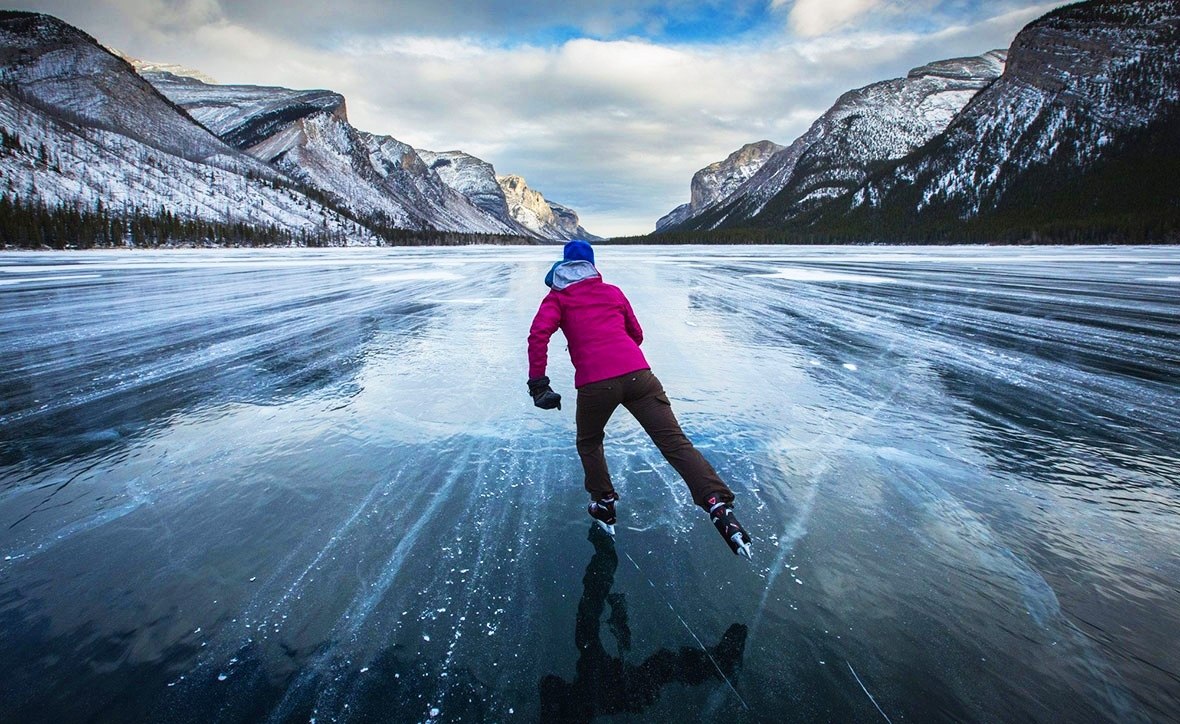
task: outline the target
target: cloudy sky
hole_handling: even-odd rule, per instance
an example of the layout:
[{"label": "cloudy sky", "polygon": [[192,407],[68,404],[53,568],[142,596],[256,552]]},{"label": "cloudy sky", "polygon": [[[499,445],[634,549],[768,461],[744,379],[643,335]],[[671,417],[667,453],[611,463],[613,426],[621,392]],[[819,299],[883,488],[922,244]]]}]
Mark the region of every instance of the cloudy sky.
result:
[{"label": "cloudy sky", "polygon": [[935,60],[1006,48],[1022,25],[1062,3],[1027,0],[576,0],[564,3],[551,0],[287,0],[33,0],[19,8],[54,14],[86,31],[105,44],[145,60],[182,64],[223,82],[331,89],[346,96],[350,121],[361,130],[390,135],[418,147],[437,151],[459,149],[490,161],[500,174],[517,173],[550,199],[574,208],[589,231],[605,236],[651,232],[658,218],[688,199],[691,174],[750,142],[766,139],[787,145],[846,90],[905,74],[908,69]]}]

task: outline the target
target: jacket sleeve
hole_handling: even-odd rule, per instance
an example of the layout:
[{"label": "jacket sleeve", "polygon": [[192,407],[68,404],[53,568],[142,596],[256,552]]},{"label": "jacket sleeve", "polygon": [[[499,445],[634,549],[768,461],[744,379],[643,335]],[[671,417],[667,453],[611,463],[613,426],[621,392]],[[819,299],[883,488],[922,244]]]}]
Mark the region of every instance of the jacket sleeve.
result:
[{"label": "jacket sleeve", "polygon": [[547,364],[547,354],[549,341],[554,332],[559,328],[561,320],[561,311],[560,304],[555,295],[550,292],[542,301],[532,323],[528,338],[528,356],[529,368],[528,379],[534,379],[545,375]]},{"label": "jacket sleeve", "polygon": [[625,320],[625,328],[627,333],[634,341],[637,345],[641,345],[643,341],[643,331],[634,312],[627,298],[620,290],[619,294],[622,301]]}]

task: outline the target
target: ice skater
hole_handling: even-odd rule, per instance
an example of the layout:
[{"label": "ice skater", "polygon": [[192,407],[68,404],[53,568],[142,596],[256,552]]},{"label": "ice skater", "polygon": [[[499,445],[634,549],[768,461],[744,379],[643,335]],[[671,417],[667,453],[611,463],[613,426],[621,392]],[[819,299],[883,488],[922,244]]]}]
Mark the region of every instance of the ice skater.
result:
[{"label": "ice skater", "polygon": [[565,245],[562,260],[554,264],[544,279],[549,288],[531,325],[528,341],[529,375],[528,390],[537,408],[560,409],[561,396],[552,389],[546,373],[549,340],[555,331],[562,329],[575,371],[574,385],[577,389],[576,424],[576,447],[585,472],[585,488],[592,497],[587,512],[609,533],[613,535],[618,497],[609,473],[603,447],[605,425],[617,407],[622,404],[642,426],[663,455],[685,481],[696,504],[707,511],[716,528],[734,553],[750,557],[750,537],[732,513],[733,493],[682,431],[662,386],[640,349],[644,334],[628,300],[619,288],[604,282],[594,263],[594,250],[586,241],[574,240]]}]

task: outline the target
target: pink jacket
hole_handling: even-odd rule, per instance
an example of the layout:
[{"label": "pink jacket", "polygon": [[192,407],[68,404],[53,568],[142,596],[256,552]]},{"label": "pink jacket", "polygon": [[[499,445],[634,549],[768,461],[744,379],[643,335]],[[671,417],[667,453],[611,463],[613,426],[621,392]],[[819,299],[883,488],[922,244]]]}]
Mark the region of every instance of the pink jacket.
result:
[{"label": "pink jacket", "polygon": [[[531,326],[528,340],[529,380],[544,376],[546,371],[548,343],[553,333],[560,328],[566,338],[571,359],[575,369],[575,388],[650,367],[639,347],[643,339],[642,330],[628,300],[618,287],[604,283],[595,269],[591,275],[563,286],[560,278],[543,300]],[[572,262],[588,266],[589,262]]]}]

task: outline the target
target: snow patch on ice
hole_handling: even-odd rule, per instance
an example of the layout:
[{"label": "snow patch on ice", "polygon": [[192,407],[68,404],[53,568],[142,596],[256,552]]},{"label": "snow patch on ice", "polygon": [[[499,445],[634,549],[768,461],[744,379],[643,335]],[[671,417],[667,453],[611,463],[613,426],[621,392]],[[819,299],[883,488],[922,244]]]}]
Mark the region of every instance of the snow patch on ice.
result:
[{"label": "snow patch on ice", "polygon": [[424,270],[412,272],[403,272],[367,277],[366,281],[377,283],[384,283],[410,281],[453,281],[462,280],[462,276],[451,272],[431,270]]},{"label": "snow patch on ice", "polygon": [[0,279],[0,285],[14,285],[24,283],[72,283],[78,281],[101,278],[101,274],[81,274],[79,275],[66,275],[39,277],[31,277],[12,279]]},{"label": "snow patch on ice", "polygon": [[783,268],[772,273],[754,274],[750,276],[767,278],[784,279],[794,281],[879,283],[892,283],[894,280],[885,277],[801,268]]},{"label": "snow patch on ice", "polygon": [[501,301],[493,298],[453,298],[449,299],[443,298],[433,298],[423,300],[424,303],[431,304],[444,304],[467,305],[476,306]]}]

